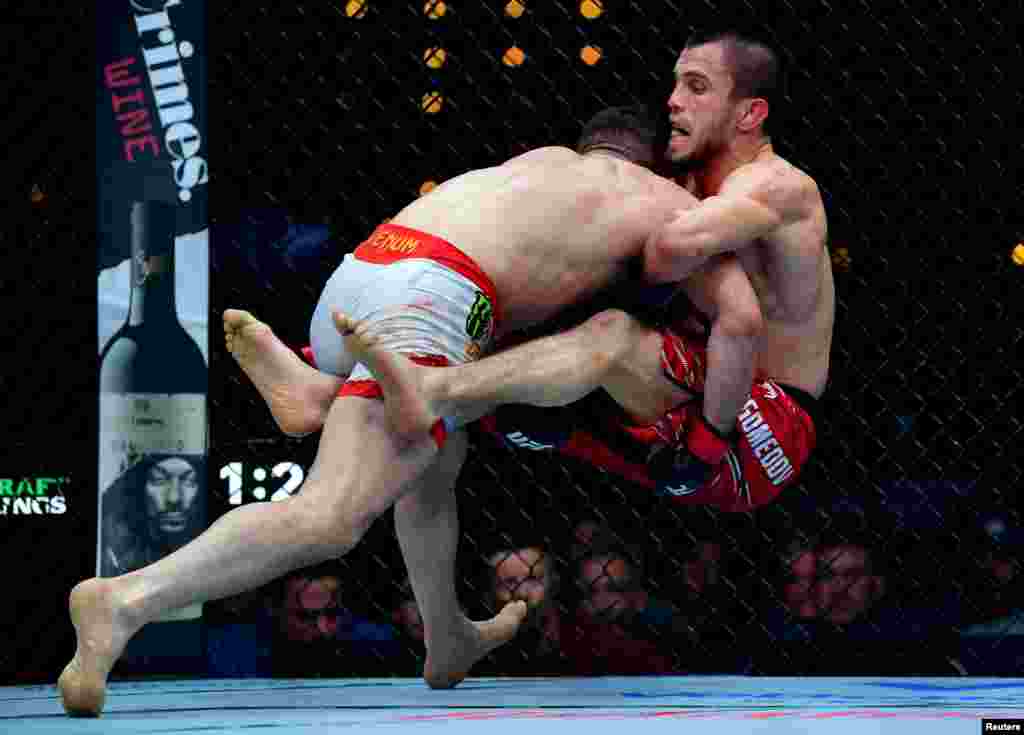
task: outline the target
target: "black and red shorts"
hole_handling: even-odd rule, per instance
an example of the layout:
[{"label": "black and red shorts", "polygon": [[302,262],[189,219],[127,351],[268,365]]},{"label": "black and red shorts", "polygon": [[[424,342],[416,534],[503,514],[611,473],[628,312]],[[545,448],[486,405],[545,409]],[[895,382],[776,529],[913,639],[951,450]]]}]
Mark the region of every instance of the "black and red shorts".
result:
[{"label": "black and red shorts", "polygon": [[701,407],[706,365],[705,342],[662,329],[662,366],[671,381],[697,395],[695,399],[668,412],[656,423],[644,426],[633,425],[619,412],[606,409],[600,417],[576,404],[564,408],[560,422],[550,409],[541,409],[532,412],[528,407],[516,407],[514,411],[500,410],[482,421],[483,428],[520,448],[552,450],[590,463],[665,495],[674,503],[689,505],[709,505],[731,512],[748,511],[773,501],[784,489],[795,482],[817,442],[818,400],[803,390],[770,380],[760,380],[751,387],[751,394],[737,420],[738,439],[708,483],[689,493],[674,492],[672,479],[652,474],[650,458],[661,451],[685,451],[685,429]]}]

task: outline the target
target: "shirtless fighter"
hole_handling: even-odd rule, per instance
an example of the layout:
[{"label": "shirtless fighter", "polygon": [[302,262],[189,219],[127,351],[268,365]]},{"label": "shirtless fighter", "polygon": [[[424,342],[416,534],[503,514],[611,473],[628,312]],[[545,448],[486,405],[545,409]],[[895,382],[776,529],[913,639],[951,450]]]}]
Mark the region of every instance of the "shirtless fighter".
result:
[{"label": "shirtless fighter", "polygon": [[[705,390],[703,341],[671,328],[655,329],[622,312],[603,312],[574,330],[525,344],[470,365],[441,370],[419,368],[387,352],[352,319],[341,320],[351,346],[374,371],[384,389],[386,407],[398,432],[422,432],[440,416],[479,417],[506,403],[561,407],[602,386],[627,414],[611,432],[590,422],[565,422],[548,414],[532,420],[521,411],[511,424],[498,411],[489,426],[519,446],[534,449],[551,448],[596,463],[687,504],[711,504],[728,511],[745,511],[769,502],[794,481],[814,446],[817,403],[826,386],[834,313],[834,285],[826,246],[826,215],[814,180],[775,154],[764,128],[778,63],[769,48],[731,33],[695,39],[686,45],[675,68],[676,85],[668,104],[673,131],[667,152],[674,162],[692,162],[701,204],[683,211],[652,237],[645,252],[647,274],[654,280],[674,281],[688,275],[696,262],[713,257],[720,262],[688,277],[685,288],[698,310],[714,316],[717,302],[728,294],[721,282],[735,265],[721,259],[724,252],[733,250],[757,292],[765,322],[756,339],[756,380],[742,409],[723,422],[713,403],[678,405],[680,387],[698,395]],[[694,461],[707,472],[694,472]]]},{"label": "shirtless fighter", "polygon": [[[312,347],[319,370],[312,369],[275,339],[268,328],[243,311],[225,314],[233,352],[287,432],[304,433],[323,426],[317,455],[301,493],[282,502],[243,506],[225,514],[190,544],[149,566],[118,577],[83,581],[70,592],[70,611],[78,642],[76,653],[57,681],[66,711],[76,715],[97,715],[103,708],[107,677],[129,638],[146,623],[171,610],[249,590],[293,570],[346,554],[384,510],[396,504],[396,527],[416,597],[423,613],[428,655],[424,676],[432,686],[450,686],[460,681],[479,658],[514,634],[526,611],[522,604],[511,603],[490,621],[474,624],[463,615],[455,595],[454,564],[458,536],[454,481],[465,454],[465,432],[457,431],[442,445],[444,426],[416,441],[393,433],[383,401],[366,399],[380,393],[369,372],[346,351],[331,319],[336,308],[360,320],[384,349],[401,352],[427,364],[463,363],[487,352],[497,331],[523,328],[608,285],[625,273],[627,261],[640,256],[653,229],[696,200],[687,191],[635,164],[652,164],[654,131],[632,115],[616,111],[599,117],[585,128],[579,151],[556,147],[537,149],[500,165],[457,176],[402,210],[391,223],[380,227],[343,262],[326,285],[311,325]],[[729,333],[712,328],[721,349],[729,344]],[[328,406],[326,417],[306,406]],[[752,309],[757,300],[746,281]]]},{"label": "shirtless fighter", "polygon": [[[755,283],[766,318],[756,342],[757,383],[745,389],[745,402],[724,425],[737,427],[740,437],[729,439],[717,464],[713,455],[723,444],[705,424],[719,427],[703,380],[703,338],[691,338],[681,328],[654,330],[621,312],[601,313],[575,330],[526,344],[471,365],[431,371],[397,358],[357,321],[342,316],[338,321],[351,347],[373,367],[384,389],[387,413],[398,434],[424,434],[438,416],[459,415],[465,420],[506,402],[557,407],[602,385],[629,414],[617,433],[632,440],[642,457],[631,463],[626,452],[590,432],[572,431],[553,438],[547,420],[497,428],[521,446],[554,446],[663,491],[682,503],[708,503],[726,511],[746,511],[770,501],[794,481],[814,446],[817,402],[827,383],[834,308],[834,286],[825,246],[826,218],[817,187],[809,177],[775,155],[763,126],[775,83],[775,60],[769,49],[730,35],[696,40],[683,50],[676,68],[677,84],[668,105],[674,129],[669,153],[675,161],[692,161],[705,202],[682,213],[651,238],[650,265],[666,279],[682,276],[713,252],[735,250],[738,256],[714,255],[715,261],[687,280],[686,289],[699,310],[724,322],[737,317],[719,313],[718,301],[733,294],[738,261]],[[710,471],[698,487],[693,473],[677,471],[698,446],[692,435],[702,436]],[[701,417],[696,403],[676,405],[704,389]],[[671,462],[645,462],[643,456],[660,449],[655,459],[670,458]],[[448,584],[443,575],[434,575],[437,585]]]}]

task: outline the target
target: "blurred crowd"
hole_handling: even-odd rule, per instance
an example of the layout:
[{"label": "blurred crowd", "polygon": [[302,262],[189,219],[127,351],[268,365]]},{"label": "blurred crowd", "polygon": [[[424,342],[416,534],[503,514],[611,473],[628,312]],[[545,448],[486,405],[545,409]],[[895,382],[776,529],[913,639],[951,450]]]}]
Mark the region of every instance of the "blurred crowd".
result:
[{"label": "blurred crowd", "polygon": [[[827,478],[811,476],[770,506],[752,514],[718,514],[702,508],[674,509],[647,495],[611,486],[599,473],[577,466],[568,480],[561,460],[510,458],[509,450],[487,445],[481,455],[504,466],[487,477],[463,476],[460,493],[479,485],[474,497],[460,498],[460,514],[479,514],[463,524],[465,549],[460,549],[461,598],[468,615],[477,620],[493,616],[508,600],[526,600],[530,612],[517,637],[474,668],[475,675],[580,675],[698,673],[797,675],[1019,675],[1024,669],[1024,535],[1012,488],[979,493],[969,484],[899,480],[884,488],[865,488],[863,497],[833,496]],[[423,626],[401,563],[374,555],[395,544],[393,536],[367,545],[363,567],[354,567],[350,558],[300,571],[255,592],[206,606],[207,647],[211,676],[417,676],[423,671]],[[290,304],[313,300],[335,252],[329,221],[304,226],[279,211],[253,211],[236,227],[222,229],[214,240],[214,270],[234,286],[224,295],[260,312],[259,293],[280,300],[288,283]],[[274,325],[284,340],[302,344],[306,324]],[[604,488],[567,489],[588,479]]]},{"label": "blurred crowd", "polygon": [[[899,538],[848,510],[825,516],[814,534],[794,527],[787,542],[763,537],[763,545],[737,545],[733,538],[694,538],[668,558],[665,549],[651,550],[625,540],[610,521],[595,515],[570,524],[560,544],[532,536],[488,548],[463,564],[464,609],[476,619],[488,618],[511,600],[525,600],[529,613],[515,640],[488,656],[473,672],[479,676],[634,675],[646,674],[1019,675],[1024,668],[1024,584],[1021,573],[1024,533],[1008,513],[979,513],[978,523],[944,536]],[[210,674],[223,676],[356,677],[421,675],[424,658],[423,626],[407,580],[400,575],[366,582],[340,561],[297,572],[261,590],[222,602],[207,618]]]}]

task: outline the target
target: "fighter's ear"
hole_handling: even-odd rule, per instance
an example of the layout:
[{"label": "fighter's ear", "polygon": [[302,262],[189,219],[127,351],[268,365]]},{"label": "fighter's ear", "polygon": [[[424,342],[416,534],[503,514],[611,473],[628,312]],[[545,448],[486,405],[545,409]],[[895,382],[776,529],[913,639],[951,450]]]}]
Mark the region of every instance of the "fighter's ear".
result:
[{"label": "fighter's ear", "polygon": [[768,101],[762,98],[750,98],[745,100],[741,103],[743,107],[737,124],[741,131],[746,132],[752,132],[761,126],[767,117],[769,112],[769,105]]}]

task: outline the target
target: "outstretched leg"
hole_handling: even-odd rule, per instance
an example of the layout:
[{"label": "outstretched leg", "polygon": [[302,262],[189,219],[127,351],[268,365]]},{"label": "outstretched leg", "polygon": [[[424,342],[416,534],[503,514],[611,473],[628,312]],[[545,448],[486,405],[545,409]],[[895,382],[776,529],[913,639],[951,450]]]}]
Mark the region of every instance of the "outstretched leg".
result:
[{"label": "outstretched leg", "polygon": [[563,333],[527,342],[473,363],[443,368],[423,367],[379,346],[364,325],[336,311],[334,320],[346,343],[347,349],[372,371],[382,388],[390,422],[399,436],[420,437],[441,417],[454,417],[462,425],[489,413],[502,404],[514,403],[541,406],[564,406],[603,386],[638,422],[655,421],[668,410],[693,398],[692,394],[664,378],[661,367],[661,334],[621,311],[606,311]]},{"label": "outstretched leg", "polygon": [[193,603],[226,597],[259,586],[290,571],[343,555],[356,544],[373,520],[407,491],[438,454],[435,442],[427,435],[422,442],[397,441],[390,431],[382,402],[345,396],[334,401],[323,430],[316,460],[299,494],[283,501],[242,506],[224,515],[194,541],[150,566],[116,578],[87,580],[72,590],[70,608],[78,639],[78,650],[58,681],[65,708],[70,714],[97,716],[102,709],[107,676],[131,636],[144,625],[167,612]]},{"label": "outstretched leg", "polygon": [[474,623],[464,615],[456,596],[456,555],[459,535],[456,497],[454,487],[465,458],[467,442],[465,432],[461,431],[449,436],[437,461],[412,490],[400,499],[395,506],[396,531],[411,583],[424,624],[427,653],[424,678],[432,688],[449,688],[457,685],[483,656],[515,635],[526,614],[526,604],[519,602],[508,603],[492,620]]},{"label": "outstretched leg", "polygon": [[344,379],[321,372],[306,364],[275,336],[270,327],[246,311],[229,309],[223,315],[226,346],[262,396],[281,430],[289,436],[304,436],[320,429]]}]

